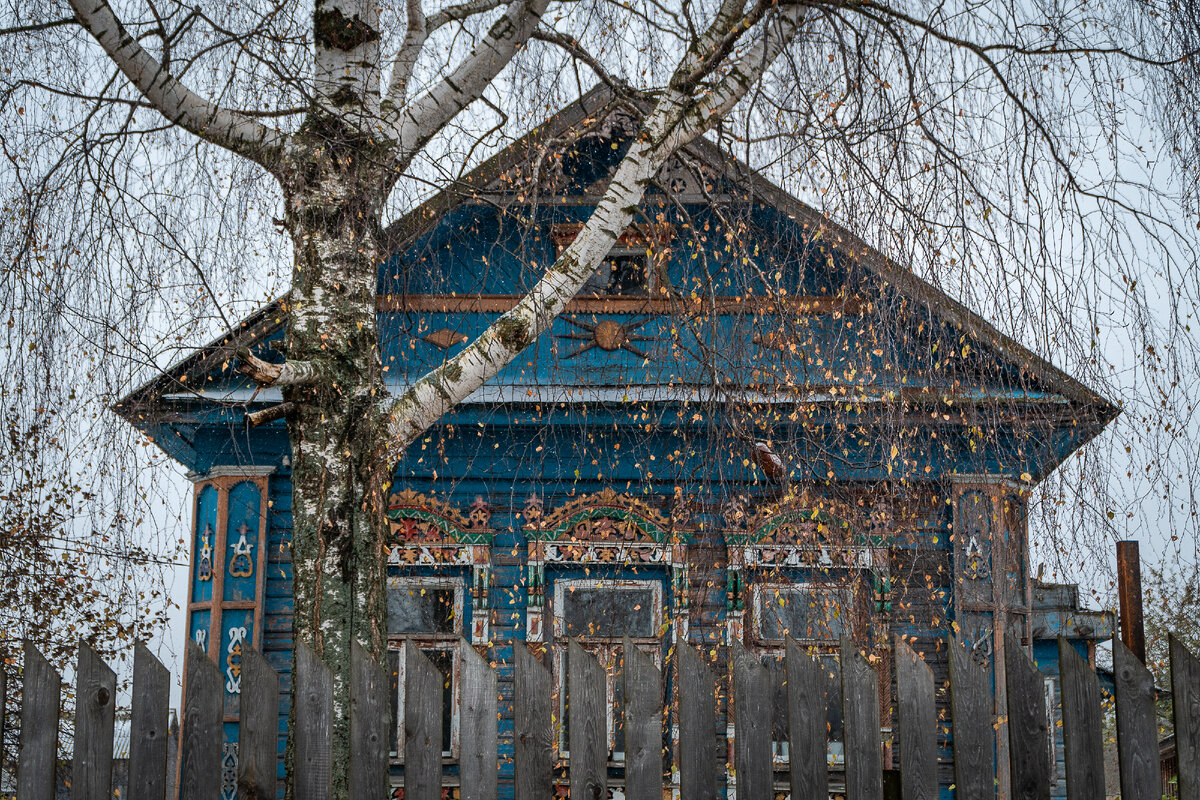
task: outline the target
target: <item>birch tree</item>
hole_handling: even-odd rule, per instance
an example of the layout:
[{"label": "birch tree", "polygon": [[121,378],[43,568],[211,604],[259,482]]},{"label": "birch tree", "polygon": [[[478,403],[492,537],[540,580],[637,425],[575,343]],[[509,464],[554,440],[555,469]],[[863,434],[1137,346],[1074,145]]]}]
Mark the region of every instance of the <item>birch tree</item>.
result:
[{"label": "birch tree", "polygon": [[[335,765],[346,765],[349,651],[355,639],[381,658],[385,648],[384,504],[392,466],[422,433],[535,341],[594,272],[632,219],[644,192],[667,159],[701,135],[718,134],[731,146],[778,148],[801,175],[829,175],[842,197],[871,196],[877,204],[860,222],[900,241],[916,262],[979,226],[996,264],[1007,252],[995,219],[1036,228],[1027,201],[1050,184],[1148,228],[1161,223],[1162,202],[1186,209],[1186,199],[1151,192],[1133,202],[1106,180],[1090,181],[1071,147],[1098,131],[1073,129],[1068,119],[1080,85],[1098,105],[1126,102],[1125,90],[1096,80],[1109,69],[1153,93],[1144,120],[1170,136],[1178,163],[1195,172],[1194,114],[1195,19],[1175,5],[1126,4],[1113,12],[1025,5],[1007,14],[970,4],[930,10],[916,4],[756,0],[608,5],[600,0],[475,0],[434,8],[415,0],[394,8],[372,0],[320,0],[303,12],[287,4],[228,4],[219,16],[199,6],[71,0],[68,6],[10,12],[3,40],[23,42],[25,55],[8,60],[4,110],[37,123],[14,123],[4,138],[13,173],[9,251],[14,265],[25,265],[55,241],[62,271],[79,259],[79,245],[55,238],[45,210],[67,194],[66,154],[77,154],[95,210],[138,201],[124,175],[174,172],[158,150],[137,142],[166,135],[179,161],[195,164],[206,208],[269,225],[271,215],[231,206],[208,164],[214,150],[237,157],[247,196],[274,192],[291,256],[284,363],[275,365],[241,352],[237,367],[262,387],[279,387],[284,403],[266,414],[287,419],[292,455],[295,636],[314,647],[335,675]],[[527,295],[460,352],[396,397],[383,383],[375,298],[390,198],[420,180],[420,159],[438,160],[437,141],[460,132],[485,140],[477,118],[515,113],[503,91],[513,70],[538,70],[537,54],[550,52],[600,82],[641,113],[640,129],[587,222]],[[112,247],[197,252],[177,242],[185,227],[160,218],[152,234],[110,229]],[[215,303],[238,277],[237,252],[213,249],[231,256],[219,264],[192,261],[202,293]],[[114,72],[72,85],[71,54],[107,57]],[[131,298],[166,290],[132,271],[123,326],[121,330],[146,307]],[[979,161],[996,160],[989,138],[1003,140],[1014,162],[989,178]],[[638,46],[619,33],[630,19],[647,38]],[[976,202],[975,211],[943,216],[946,211]],[[345,772],[336,775],[337,796],[346,795]],[[84,221],[107,226],[113,217],[100,214]],[[1089,231],[1091,244],[1115,229]],[[93,129],[102,115],[113,133]]]}]

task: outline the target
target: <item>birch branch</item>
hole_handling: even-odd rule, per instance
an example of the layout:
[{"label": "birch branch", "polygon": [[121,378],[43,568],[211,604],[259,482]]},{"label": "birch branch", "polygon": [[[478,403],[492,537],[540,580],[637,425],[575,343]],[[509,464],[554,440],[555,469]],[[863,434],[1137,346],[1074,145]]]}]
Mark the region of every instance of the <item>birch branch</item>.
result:
[{"label": "birch branch", "polygon": [[288,135],[237,111],[220,107],[198,95],[170,74],[124,27],[106,0],[70,0],[70,4],[80,25],[92,35],[109,57],[151,105],[169,120],[205,140],[235,152],[271,170],[289,140]]},{"label": "birch branch", "polygon": [[282,364],[274,364],[256,356],[244,348],[238,351],[239,362],[236,367],[236,371],[251,378],[260,386],[302,385],[316,383],[319,378],[319,371],[312,362],[287,360]]},{"label": "birch branch", "polygon": [[401,107],[407,98],[409,84],[418,59],[430,32],[423,10],[421,0],[406,0],[407,20],[405,36],[395,60],[386,96],[381,107],[385,114]]},{"label": "birch branch", "polygon": [[390,441],[395,449],[384,457],[392,458],[438,419],[493,377],[548,328],[570,299],[574,297],[631,222],[647,186],[668,158],[677,150],[708,129],[712,122],[734,105],[796,35],[804,11],[792,6],[776,14],[765,28],[763,38],[740,58],[706,99],[697,102],[679,91],[668,89],[647,118],[642,132],[618,167],[603,197],[577,236],[525,297],[499,318],[474,341],[439,368],[427,374],[388,407]]}]

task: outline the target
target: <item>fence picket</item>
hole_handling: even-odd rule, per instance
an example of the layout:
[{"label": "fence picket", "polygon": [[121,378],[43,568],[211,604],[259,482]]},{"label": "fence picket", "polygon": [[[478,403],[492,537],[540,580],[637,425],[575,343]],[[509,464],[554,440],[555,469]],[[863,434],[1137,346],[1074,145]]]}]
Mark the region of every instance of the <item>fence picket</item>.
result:
[{"label": "fence picket", "polygon": [[623,643],[624,664],[622,677],[624,688],[625,792],[626,800],[661,800],[663,793],[663,694],[662,675],[650,656],[638,650],[627,635]]},{"label": "fence picket", "polygon": [[1120,773],[1121,796],[1123,800],[1158,800],[1162,797],[1154,682],[1153,675],[1119,638],[1113,637],[1113,648],[1117,738]]},{"label": "fence picket", "polygon": [[826,712],[826,691],[829,681],[824,666],[809,656],[789,635],[785,647],[785,659],[789,754],[789,775],[792,798],[824,797],[828,795],[828,770]]},{"label": "fence picket", "polygon": [[79,641],[76,680],[76,701],[71,781],[71,800],[110,800],[111,790],[116,681],[115,673],[92,647],[83,641]]},{"label": "fence picket", "polygon": [[995,796],[993,774],[993,733],[992,696],[987,669],[974,661],[962,642],[952,634],[948,639],[950,672],[952,728],[956,797],[960,800],[989,800]]},{"label": "fence picket", "polygon": [[844,745],[846,756],[846,800],[882,800],[882,769],[877,674],[850,638],[842,636],[840,648],[844,729]]},{"label": "fence picket", "polygon": [[552,702],[552,677],[527,647],[518,642],[514,646],[514,758],[515,800],[545,800],[553,795]]},{"label": "fence picket", "polygon": [[21,737],[18,757],[17,794],[22,800],[53,800],[55,791],[57,752],[57,741],[61,677],[31,643],[24,642],[24,673],[22,686]]},{"label": "fence picket", "polygon": [[938,797],[935,688],[932,670],[919,655],[910,648],[901,635],[894,638],[900,754],[901,797],[905,800],[934,800]]},{"label": "fence picket", "polygon": [[1017,640],[1009,635],[1005,645],[1005,663],[1007,694],[1008,734],[1010,749],[1010,781],[1013,800],[1048,800],[1050,793],[1049,728],[1043,677]]},{"label": "fence picket", "polygon": [[293,698],[295,727],[293,733],[294,761],[294,791],[296,800],[328,800],[331,790],[332,700],[332,676],[330,671],[311,647],[301,642],[296,645]]},{"label": "fence picket", "polygon": [[219,669],[194,642],[189,641],[185,658],[186,685],[181,747],[182,751],[179,794],[180,800],[209,800],[220,795],[222,748],[222,719],[224,691],[224,679]]},{"label": "fence picket", "polygon": [[605,798],[607,794],[607,756],[608,752],[606,718],[606,674],[596,658],[582,647],[576,639],[571,639],[568,648],[568,744],[570,756],[570,796],[576,798]]},{"label": "fence picket", "polygon": [[1099,685],[1097,675],[1066,639],[1059,637],[1058,644],[1061,684],[1061,700],[1068,800],[1102,800],[1105,796],[1103,754]]},{"label": "fence picket", "polygon": [[167,792],[167,769],[168,761],[170,672],[141,642],[135,646],[134,658],[129,765],[128,800],[165,800]]},{"label": "fence picket", "polygon": [[1173,634],[1169,634],[1169,645],[1172,676],[1173,713],[1178,771],[1178,800],[1200,800],[1200,660]]},{"label": "fence picket", "polygon": [[497,691],[497,676],[487,662],[464,640],[459,641],[462,662],[461,685],[460,742],[462,756],[460,766],[461,800],[496,800],[498,788]]},{"label": "fence picket", "polygon": [[404,666],[404,780],[405,800],[440,800],[441,795],[443,711],[443,677],[436,667],[411,641],[404,644],[403,660]]},{"label": "fence picket", "polygon": [[772,773],[770,736],[772,715],[770,677],[767,669],[756,656],[735,640],[732,647],[733,679],[733,708],[735,720],[735,767],[737,796],[746,800],[766,800],[771,797]]},{"label": "fence picket", "polygon": [[278,751],[279,677],[257,649],[247,648],[242,652],[237,789],[239,800],[269,800],[276,796]]},{"label": "fence picket", "polygon": [[678,718],[679,732],[680,796],[686,800],[717,800],[716,764],[723,763],[717,753],[715,681],[711,670],[699,652],[686,643],[676,649],[676,678],[678,685]]},{"label": "fence picket", "polygon": [[389,683],[387,674],[358,641],[353,641],[351,655],[350,738],[353,756],[349,776],[350,798],[386,797],[388,793],[388,755],[393,732],[389,733],[390,722]]}]

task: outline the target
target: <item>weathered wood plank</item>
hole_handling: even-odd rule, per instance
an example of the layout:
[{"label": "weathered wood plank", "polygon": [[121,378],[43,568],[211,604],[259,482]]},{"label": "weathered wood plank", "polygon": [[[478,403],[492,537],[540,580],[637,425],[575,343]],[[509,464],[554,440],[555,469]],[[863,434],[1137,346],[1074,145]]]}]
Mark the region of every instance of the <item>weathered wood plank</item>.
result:
[{"label": "weathered wood plank", "polygon": [[220,795],[222,748],[222,722],[224,679],[219,669],[194,642],[189,641],[186,654],[186,677],[182,731],[179,800],[209,800]]},{"label": "weathered wood plank", "polygon": [[1119,638],[1113,638],[1113,649],[1117,739],[1122,800],[1158,800],[1162,797],[1154,682],[1153,675]]},{"label": "weathered wood plank", "polygon": [[1172,675],[1173,714],[1178,770],[1179,800],[1200,800],[1200,660],[1178,639],[1172,633],[1169,637],[1169,645]]},{"label": "weathered wood plank", "polygon": [[294,723],[293,738],[294,760],[293,768],[295,800],[328,800],[331,794],[332,696],[332,676],[330,671],[313,649],[302,642],[296,644],[293,681]]},{"label": "weathered wood plank", "polygon": [[460,742],[462,755],[460,760],[461,800],[496,800],[498,788],[497,685],[497,674],[467,641],[461,640],[459,645],[462,664],[461,681]]},{"label": "weathered wood plank", "polygon": [[443,711],[443,678],[436,666],[411,642],[405,642],[403,655],[404,663],[404,787],[406,800],[440,800],[441,796]]},{"label": "weathered wood plank", "polygon": [[276,795],[277,784],[279,705],[279,676],[257,649],[247,648],[242,652],[237,789],[239,800],[272,800]]},{"label": "weathered wood plank", "polygon": [[766,667],[739,642],[735,641],[732,647],[731,659],[733,666],[733,710],[735,726],[735,740],[734,753],[737,797],[743,800],[768,800],[772,797],[771,730],[772,713],[770,676]]},{"label": "weathered wood plank", "polygon": [[532,653],[520,642],[514,645],[514,762],[515,800],[543,800],[553,796],[552,700],[553,682],[549,673]]},{"label": "weathered wood plank", "polygon": [[1016,639],[1009,635],[1005,647],[1005,665],[1007,690],[1008,735],[1010,746],[1010,781],[1013,800],[1046,800],[1050,797],[1049,726],[1043,677]]},{"label": "weathered wood plank", "polygon": [[71,789],[72,800],[110,800],[115,710],[116,674],[87,642],[80,641],[78,648]]},{"label": "weathered wood plank", "polygon": [[932,671],[920,656],[911,649],[900,635],[894,637],[894,653],[897,689],[897,702],[900,754],[900,793],[903,800],[934,800],[938,797],[935,686]]},{"label": "weathered wood plank", "polygon": [[722,774],[724,759],[719,757],[716,738],[715,683],[712,671],[698,652],[689,645],[683,644],[676,649],[676,674],[679,702],[678,717],[679,731],[680,795],[683,800],[714,800],[718,797],[716,765],[720,764]]},{"label": "weathered wood plank", "polygon": [[882,800],[882,768],[878,688],[878,676],[851,639],[842,636],[840,650],[844,726],[844,743],[846,758],[846,800]]},{"label": "weathered wood plank", "polygon": [[358,642],[352,642],[351,664],[350,731],[351,751],[354,755],[350,765],[349,782],[351,798],[387,797],[388,793],[388,754],[390,747],[390,725],[389,682],[385,671]]},{"label": "weathered wood plank", "polygon": [[1105,796],[1102,731],[1099,684],[1096,674],[1065,638],[1059,637],[1058,642],[1061,688],[1064,748],[1068,800],[1102,800]]},{"label": "weathered wood plank", "polygon": [[570,758],[570,797],[585,800],[602,799],[607,796],[607,759],[608,749],[606,719],[606,674],[596,658],[582,647],[576,639],[571,639],[568,648],[568,743]]},{"label": "weathered wood plank", "polygon": [[623,644],[624,663],[622,677],[624,689],[625,778],[626,782],[625,797],[629,800],[663,800],[663,688],[662,675],[650,656],[637,649],[627,635]]},{"label": "weathered wood plank", "polygon": [[167,793],[167,771],[168,765],[170,672],[141,642],[135,646],[130,740],[128,800],[165,800]]},{"label": "weathered wood plank", "polygon": [[792,798],[818,798],[828,796],[828,767],[826,713],[828,677],[823,666],[807,654],[792,638],[787,637],[785,658],[789,748],[789,775]]},{"label": "weathered wood plank", "polygon": [[58,726],[61,677],[31,643],[25,642],[24,647],[20,741],[17,778],[17,796],[24,800],[53,800],[55,794]]},{"label": "weathered wood plank", "polygon": [[991,688],[987,668],[977,664],[957,637],[951,635],[948,639],[951,691],[951,708],[956,798],[960,800],[989,800],[995,796],[993,747],[994,737]]}]

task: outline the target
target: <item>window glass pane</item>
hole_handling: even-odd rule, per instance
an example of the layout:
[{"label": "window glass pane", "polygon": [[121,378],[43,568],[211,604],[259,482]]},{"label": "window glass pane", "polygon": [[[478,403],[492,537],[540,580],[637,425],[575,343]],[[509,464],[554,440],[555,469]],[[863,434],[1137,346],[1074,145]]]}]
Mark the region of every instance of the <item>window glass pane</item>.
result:
[{"label": "window glass pane", "polygon": [[627,634],[634,637],[653,637],[658,635],[654,592],[648,587],[567,587],[563,594],[563,608],[561,612],[566,636],[583,636],[617,638]]},{"label": "window glass pane", "polygon": [[402,585],[390,587],[388,593],[388,633],[393,635],[426,634],[452,635],[459,630],[459,621],[455,615],[455,592],[452,587]]},{"label": "window glass pane", "polygon": [[762,638],[768,640],[781,640],[788,635],[799,640],[821,640],[836,641],[840,636],[851,634],[851,617],[853,609],[853,596],[851,590],[820,587],[798,587],[777,590],[769,588],[763,590],[759,623],[759,631]]},{"label": "window glass pane", "polygon": [[608,293],[616,295],[637,294],[646,294],[646,258],[642,255],[617,255],[607,258],[610,270]]}]

